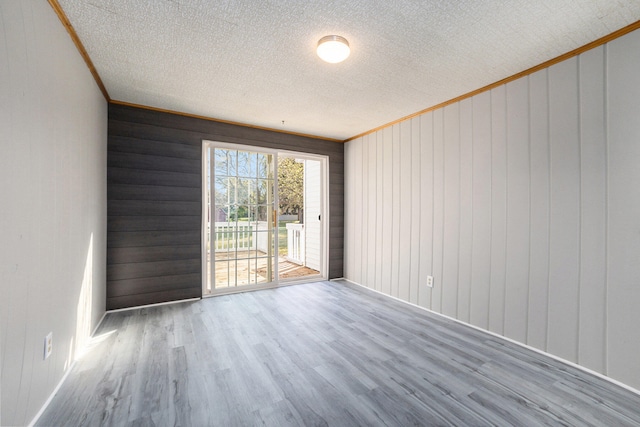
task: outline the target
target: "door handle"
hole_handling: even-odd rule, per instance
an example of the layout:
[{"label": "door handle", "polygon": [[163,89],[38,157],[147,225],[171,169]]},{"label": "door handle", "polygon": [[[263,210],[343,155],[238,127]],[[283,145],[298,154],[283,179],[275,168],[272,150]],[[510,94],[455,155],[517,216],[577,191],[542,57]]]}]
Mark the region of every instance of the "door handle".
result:
[{"label": "door handle", "polygon": [[273,227],[276,228],[277,228],[277,210],[274,209],[273,212]]}]

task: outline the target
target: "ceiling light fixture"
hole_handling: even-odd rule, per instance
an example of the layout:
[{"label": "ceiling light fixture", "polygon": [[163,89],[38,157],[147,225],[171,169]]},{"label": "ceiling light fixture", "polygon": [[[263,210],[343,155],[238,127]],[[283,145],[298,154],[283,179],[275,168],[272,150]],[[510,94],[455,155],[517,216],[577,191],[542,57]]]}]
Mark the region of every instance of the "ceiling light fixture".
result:
[{"label": "ceiling light fixture", "polygon": [[336,35],[328,35],[320,39],[317,46],[317,55],[323,60],[330,63],[339,63],[346,59],[350,53],[350,49],[348,41],[343,37]]}]

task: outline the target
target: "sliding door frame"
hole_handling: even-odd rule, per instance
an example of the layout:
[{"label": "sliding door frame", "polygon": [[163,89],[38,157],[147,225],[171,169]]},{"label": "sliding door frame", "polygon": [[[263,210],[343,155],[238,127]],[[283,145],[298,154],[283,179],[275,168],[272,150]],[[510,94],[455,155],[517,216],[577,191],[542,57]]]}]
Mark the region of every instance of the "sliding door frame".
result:
[{"label": "sliding door frame", "polygon": [[[202,184],[201,193],[202,198],[201,223],[202,296],[206,297],[243,292],[322,280],[328,279],[329,242],[329,157],[325,155],[319,155],[287,150],[209,140],[202,140],[202,172],[201,180]],[[321,252],[321,266],[320,275],[309,276],[300,278],[284,279],[279,279],[277,249],[278,245],[277,226],[275,236],[275,246],[276,250],[274,266],[274,280],[263,284],[253,284],[217,289],[212,286],[212,292],[207,291],[207,283],[208,271],[206,239],[207,221],[207,200],[206,196],[207,184],[207,165],[208,159],[207,152],[209,148],[214,149],[216,148],[255,152],[269,154],[274,156],[274,202],[275,210],[279,215],[278,178],[278,161],[279,155],[290,157],[320,161],[321,169],[321,234],[320,238]],[[212,262],[214,255],[212,251]]]}]

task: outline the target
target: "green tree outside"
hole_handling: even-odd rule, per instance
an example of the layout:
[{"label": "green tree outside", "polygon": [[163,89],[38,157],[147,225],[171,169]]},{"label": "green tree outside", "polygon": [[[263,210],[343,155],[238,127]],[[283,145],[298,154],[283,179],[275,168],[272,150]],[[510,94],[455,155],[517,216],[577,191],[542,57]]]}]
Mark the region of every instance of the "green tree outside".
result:
[{"label": "green tree outside", "polygon": [[278,182],[279,206],[281,214],[298,214],[303,207],[303,194],[304,166],[302,162],[298,162],[293,158],[287,157],[283,157],[278,159]]}]

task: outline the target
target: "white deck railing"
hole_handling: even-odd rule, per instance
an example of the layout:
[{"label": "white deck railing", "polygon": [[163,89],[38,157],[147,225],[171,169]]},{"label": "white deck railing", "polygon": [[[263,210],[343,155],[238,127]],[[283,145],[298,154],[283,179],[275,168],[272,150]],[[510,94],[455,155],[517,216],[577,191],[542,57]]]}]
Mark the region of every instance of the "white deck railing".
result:
[{"label": "white deck railing", "polygon": [[297,224],[290,223],[286,224],[287,232],[287,254],[286,259],[290,261],[301,265],[305,265],[305,235],[304,224]]},{"label": "white deck railing", "polygon": [[[213,248],[214,246],[214,252],[241,251],[257,249],[264,252],[267,252],[267,232],[255,233],[258,231],[267,231],[267,222],[259,221],[257,222],[215,222],[214,237]],[[237,239],[234,234],[237,232]]]},{"label": "white deck railing", "polygon": [[[215,252],[226,252],[232,250],[246,250],[255,249],[255,245],[253,240],[253,231],[254,227],[251,223],[247,222],[246,225],[242,223],[239,224],[226,222],[215,222],[214,239],[213,243]],[[238,232],[238,236],[236,240],[234,233]]]},{"label": "white deck railing", "polygon": [[[267,253],[268,241],[267,222],[261,221],[257,222],[236,223],[230,222],[215,222],[214,237],[213,246],[214,252],[218,252],[258,250]],[[286,225],[287,233],[287,254],[285,258],[290,261],[304,266],[306,261],[305,254],[305,231],[304,224],[287,223]],[[237,232],[237,238],[233,234]]]}]

